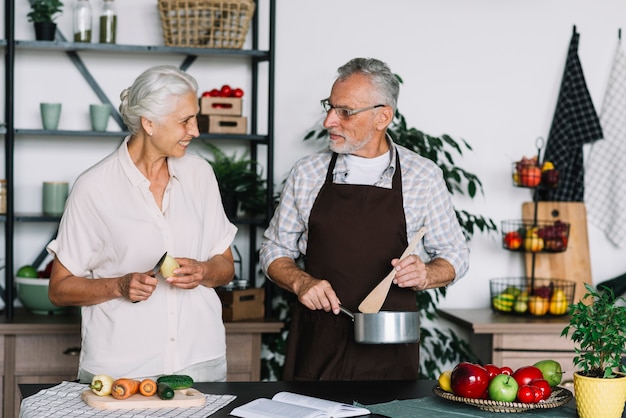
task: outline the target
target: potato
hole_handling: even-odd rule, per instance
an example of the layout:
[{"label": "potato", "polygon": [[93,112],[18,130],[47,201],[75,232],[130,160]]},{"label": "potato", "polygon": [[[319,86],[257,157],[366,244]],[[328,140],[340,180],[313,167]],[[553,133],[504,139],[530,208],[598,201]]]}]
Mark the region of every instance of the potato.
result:
[{"label": "potato", "polygon": [[160,270],[161,274],[164,278],[168,278],[172,276],[173,272],[176,268],[180,267],[179,263],[175,260],[175,258],[169,255],[167,255],[161,266]]}]

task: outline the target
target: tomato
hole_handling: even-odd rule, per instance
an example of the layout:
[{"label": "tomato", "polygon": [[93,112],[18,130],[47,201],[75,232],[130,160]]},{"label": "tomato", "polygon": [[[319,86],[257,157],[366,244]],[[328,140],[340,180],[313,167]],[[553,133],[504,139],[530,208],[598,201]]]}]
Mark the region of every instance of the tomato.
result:
[{"label": "tomato", "polygon": [[232,90],[232,89],[229,85],[225,84],[226,85],[223,85],[219,91],[220,95],[220,97],[230,97]]},{"label": "tomato", "polygon": [[210,97],[219,97],[220,95],[220,90],[213,88],[209,93]]},{"label": "tomato", "polygon": [[536,390],[532,387],[528,385],[521,385],[518,390],[517,397],[518,401],[522,403],[535,403],[535,396]]},{"label": "tomato", "polygon": [[211,96],[211,92],[209,91],[204,91],[201,95],[201,97],[207,97]]},{"label": "tomato", "polygon": [[542,378],[543,379],[534,379],[530,382],[530,386],[533,386],[539,389],[542,395],[542,399],[544,400],[549,398],[552,392],[552,390],[548,381]]},{"label": "tomato", "polygon": [[517,381],[519,386],[529,385],[532,380],[539,379],[543,379],[543,374],[541,370],[537,367],[533,366],[524,366],[517,369],[513,374],[513,378]]},{"label": "tomato", "polygon": [[500,368],[500,373],[502,374],[513,375],[513,371],[510,367],[506,366],[504,366]]},{"label": "tomato", "polygon": [[506,234],[504,238],[504,242],[505,246],[507,249],[516,250],[520,248],[522,244],[522,238],[518,231],[511,231]]},{"label": "tomato", "polygon": [[233,97],[239,97],[237,98],[243,97],[244,93],[242,89],[240,88],[236,88],[232,90],[231,95]]},{"label": "tomato", "polygon": [[500,368],[496,366],[493,364],[487,364],[483,367],[487,370],[490,382],[495,376],[501,374]]}]

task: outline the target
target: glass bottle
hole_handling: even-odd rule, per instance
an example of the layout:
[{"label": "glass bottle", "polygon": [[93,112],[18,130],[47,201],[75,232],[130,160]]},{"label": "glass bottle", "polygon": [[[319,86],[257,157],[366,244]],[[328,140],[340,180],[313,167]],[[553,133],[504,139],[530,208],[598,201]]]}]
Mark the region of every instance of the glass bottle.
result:
[{"label": "glass bottle", "polygon": [[103,0],[103,7],[99,19],[99,43],[116,44],[116,35],[117,17],[115,9],[115,4],[114,0]]},{"label": "glass bottle", "polygon": [[91,42],[92,32],[92,8],[89,0],[75,0],[73,18],[74,42]]}]

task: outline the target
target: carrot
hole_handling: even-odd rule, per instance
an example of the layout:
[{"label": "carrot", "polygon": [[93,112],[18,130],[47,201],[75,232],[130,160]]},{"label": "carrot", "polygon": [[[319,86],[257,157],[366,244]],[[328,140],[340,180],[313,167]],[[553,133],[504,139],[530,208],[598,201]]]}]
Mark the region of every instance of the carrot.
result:
[{"label": "carrot", "polygon": [[127,378],[119,378],[113,382],[111,395],[116,399],[122,400],[128,398],[134,394],[139,392],[140,381],[138,380]]},{"label": "carrot", "polygon": [[142,395],[147,396],[151,396],[155,394],[157,390],[157,382],[151,379],[145,379],[143,380],[142,380],[139,386],[139,391]]}]

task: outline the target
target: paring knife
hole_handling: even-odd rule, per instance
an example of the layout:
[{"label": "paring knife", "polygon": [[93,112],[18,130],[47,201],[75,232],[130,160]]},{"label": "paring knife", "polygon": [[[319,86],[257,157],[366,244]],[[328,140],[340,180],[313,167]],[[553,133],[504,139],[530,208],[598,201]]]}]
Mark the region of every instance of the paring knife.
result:
[{"label": "paring knife", "polygon": [[167,250],[161,257],[152,270],[152,276],[156,276],[156,275],[159,271],[167,255]]},{"label": "paring knife", "polygon": [[[167,250],[161,257],[158,261],[155,266],[152,270],[151,272],[151,276],[155,277],[156,275],[159,271],[167,255]],[[131,303],[137,303],[141,301],[139,301],[134,301]]]}]

